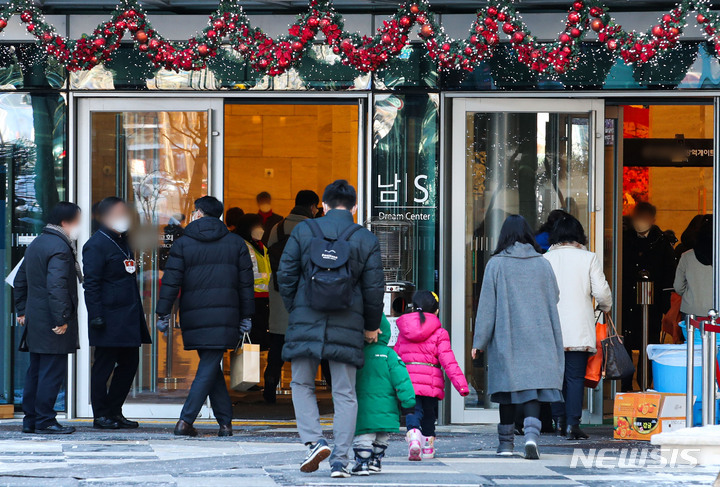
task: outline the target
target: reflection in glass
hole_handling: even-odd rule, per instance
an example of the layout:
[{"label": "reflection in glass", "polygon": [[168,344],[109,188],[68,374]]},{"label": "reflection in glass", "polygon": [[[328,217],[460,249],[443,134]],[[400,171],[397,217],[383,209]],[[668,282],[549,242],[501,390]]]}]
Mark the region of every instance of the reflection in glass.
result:
[{"label": "reflection in glass", "polygon": [[208,112],[96,112],[92,114],[92,197],[94,202],[112,194],[126,198],[136,211],[137,221],[131,237],[138,264],[137,275],[147,321],[151,326],[152,344],[143,346],[140,368],[129,401],[160,402],[182,402],[197,365],[197,355],[184,351],[176,311],[172,314],[174,325],[166,336],[155,332],[154,323],[156,302],[164,266],[173,242],[182,235],[195,199],[207,194],[208,174]]},{"label": "reflection in glass", "polygon": [[[3,222],[0,226],[0,267],[5,277],[20,260],[29,244],[42,229],[46,213],[60,200],[66,198],[67,167],[66,162],[66,105],[63,97],[56,94],[40,95],[40,94],[14,93],[0,93],[0,186]],[[0,304],[2,319],[0,323],[0,403],[20,403],[29,354],[16,351],[22,331],[21,327],[17,326],[12,311],[12,289],[3,283],[3,298]],[[63,388],[56,404],[56,409],[65,410],[65,393]]]},{"label": "reflection in glass", "polygon": [[[590,215],[589,200],[589,114],[533,113],[483,113],[469,112],[466,116],[466,160],[468,176],[466,186],[467,217],[466,228],[466,261],[470,269],[466,274],[466,303],[468,320],[466,324],[466,350],[470,351],[473,333],[472,326],[476,312],[485,265],[492,255],[502,224],[509,214],[522,214],[535,230],[544,222],[551,210],[558,208],[564,209],[577,217],[587,230]],[[491,407],[487,390],[487,364],[483,355],[474,361],[468,352],[464,360],[472,393],[465,399],[466,407]]]}]

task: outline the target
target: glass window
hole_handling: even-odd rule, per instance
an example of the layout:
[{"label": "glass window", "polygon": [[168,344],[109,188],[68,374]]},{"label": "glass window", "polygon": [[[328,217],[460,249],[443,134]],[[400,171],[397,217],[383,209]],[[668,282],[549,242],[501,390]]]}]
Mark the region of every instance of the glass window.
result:
[{"label": "glass window", "polygon": [[[66,117],[67,108],[64,98],[57,94],[35,95],[15,92],[0,94],[0,186],[3,222],[0,226],[0,266],[5,277],[20,260],[29,244],[42,230],[46,213],[59,201],[67,198]],[[22,328],[16,325],[13,312],[11,288],[3,283],[3,298],[0,304],[1,323],[0,348],[2,356],[0,363],[0,403],[20,403],[29,354],[16,352]],[[59,396],[56,408],[63,411],[65,407],[64,389]]]}]

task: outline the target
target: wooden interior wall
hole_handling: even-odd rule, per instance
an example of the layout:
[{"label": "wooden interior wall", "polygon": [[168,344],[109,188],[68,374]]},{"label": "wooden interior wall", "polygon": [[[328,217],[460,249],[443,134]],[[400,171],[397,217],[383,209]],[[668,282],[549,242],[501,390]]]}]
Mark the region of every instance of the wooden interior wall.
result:
[{"label": "wooden interior wall", "polygon": [[224,186],[226,208],[237,206],[248,212],[257,212],[256,195],[263,190],[272,194],[274,212],[286,216],[293,207],[296,193],[304,188],[314,190],[321,196],[325,186],[336,179],[345,178],[357,187],[357,173],[358,108],[354,105],[234,105],[226,105],[225,113]]}]

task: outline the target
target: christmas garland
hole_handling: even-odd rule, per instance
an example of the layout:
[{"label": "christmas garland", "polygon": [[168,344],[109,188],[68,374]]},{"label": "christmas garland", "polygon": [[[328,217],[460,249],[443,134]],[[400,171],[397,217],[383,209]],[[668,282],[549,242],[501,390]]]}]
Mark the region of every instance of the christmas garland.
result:
[{"label": "christmas garland", "polygon": [[147,56],[155,66],[177,71],[204,69],[208,58],[216,56],[224,44],[239,52],[257,71],[273,76],[281,74],[300,61],[308,48],[323,34],[326,42],[344,63],[364,72],[380,70],[408,44],[411,29],[418,25],[421,40],[440,69],[473,71],[478,64],[491,56],[501,41],[501,35],[506,35],[519,61],[533,71],[551,76],[562,74],[575,67],[581,54],[580,45],[590,31],[596,32],[598,40],[627,63],[642,64],[654,61],[657,55],[676,46],[692,11],[720,57],[720,14],[711,11],[707,0],[683,0],[646,32],[625,31],[616,23],[600,0],[575,0],[569,10],[564,30],[554,42],[542,43],[536,40],[518,14],[511,0],[491,0],[488,6],[479,10],[466,39],[452,40],[445,33],[430,10],[427,0],[409,0],[370,37],[345,31],[342,16],[335,11],[330,0],[310,0],[307,12],[300,14],[286,35],[273,39],[257,28],[252,27],[237,0],[222,0],[204,30],[185,42],[171,42],[154,30],[138,0],[123,0],[110,19],[75,41],[58,34],[31,0],[16,0],[0,7],[0,31],[6,27],[9,18],[16,14],[47,52],[71,71],[87,70],[110,59],[128,31],[133,38],[136,48]]}]

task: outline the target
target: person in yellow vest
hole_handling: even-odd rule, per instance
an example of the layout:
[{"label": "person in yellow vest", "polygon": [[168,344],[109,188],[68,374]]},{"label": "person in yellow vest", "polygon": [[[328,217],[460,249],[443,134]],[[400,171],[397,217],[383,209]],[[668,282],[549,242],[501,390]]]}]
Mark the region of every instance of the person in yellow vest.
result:
[{"label": "person in yellow vest", "polygon": [[241,218],[235,232],[243,238],[247,245],[253,266],[254,280],[255,312],[252,318],[252,329],[250,336],[252,343],[260,345],[262,350],[266,350],[269,346],[269,334],[268,330],[269,320],[269,288],[271,272],[271,266],[267,248],[262,241],[264,231],[261,217],[256,214],[245,214]]}]

